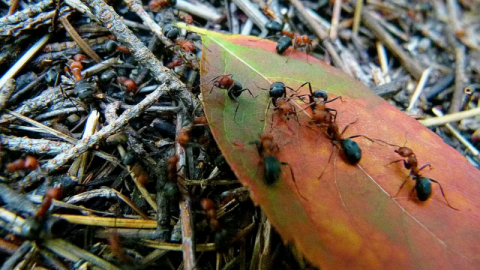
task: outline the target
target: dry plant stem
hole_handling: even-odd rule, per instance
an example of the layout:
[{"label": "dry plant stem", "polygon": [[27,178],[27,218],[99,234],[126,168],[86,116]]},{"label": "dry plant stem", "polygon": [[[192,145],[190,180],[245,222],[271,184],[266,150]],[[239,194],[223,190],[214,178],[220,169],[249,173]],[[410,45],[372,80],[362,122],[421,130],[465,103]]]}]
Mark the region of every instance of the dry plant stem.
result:
[{"label": "dry plant stem", "polygon": [[214,22],[218,21],[222,18],[222,14],[219,13],[214,9],[209,6],[205,5],[200,2],[190,2],[183,0],[178,0],[176,1],[176,5],[175,7],[180,10],[184,11],[193,15],[204,19],[208,21],[212,21]]},{"label": "dry plant stem", "polygon": [[[180,189],[182,194],[182,198],[179,202],[182,233],[182,245],[184,266],[186,270],[191,270],[195,268],[196,261],[194,228],[192,207],[192,203],[188,193],[188,188],[185,188],[180,185]],[[176,148],[176,153],[179,158],[177,166],[178,170],[178,177],[177,179],[178,183],[183,183],[186,175],[185,173],[186,163],[185,149],[179,144],[177,139]],[[176,135],[177,137],[183,126],[184,119],[182,110],[177,114]]]},{"label": "dry plant stem", "polygon": [[68,108],[54,111],[38,115],[33,120],[40,121],[46,120],[50,118],[64,115],[68,115],[72,113],[86,112],[85,111],[85,109],[81,107],[75,107],[71,108]]},{"label": "dry plant stem", "polygon": [[62,17],[58,20],[61,22],[65,29],[81,49],[86,54],[96,62],[98,63],[102,62],[102,60],[79,35],[70,23],[65,17]]},{"label": "dry plant stem", "polygon": [[146,25],[150,28],[152,32],[156,34],[157,36],[165,46],[171,46],[173,42],[162,34],[162,29],[151,17],[144,9],[142,3],[138,0],[124,0],[128,7],[140,17],[144,23]]},{"label": "dry plant stem", "polygon": [[0,18],[0,27],[4,25],[13,24],[23,21],[33,16],[46,10],[49,6],[53,4],[53,0],[43,0],[35,4],[31,5],[26,9],[17,12],[11,15],[8,15],[4,17]]},{"label": "dry plant stem", "polygon": [[238,8],[244,12],[262,32],[266,32],[268,30],[264,27],[268,21],[268,19],[258,8],[253,5],[253,3],[247,0],[232,0],[232,2],[236,4]]},{"label": "dry plant stem", "polygon": [[341,6],[342,4],[342,0],[335,0],[334,3],[332,15],[332,18],[330,30],[330,40],[334,41],[337,37],[338,25],[340,17]]},{"label": "dry plant stem", "polygon": [[10,103],[11,101],[14,105],[20,97],[32,90],[43,82],[47,74],[45,71],[44,73],[39,76],[33,81],[22,89],[21,89],[14,94],[10,99]]},{"label": "dry plant stem", "polygon": [[131,52],[140,65],[149,69],[153,77],[160,83],[165,84],[165,89],[169,89],[176,96],[181,99],[182,103],[188,108],[192,110],[193,106],[191,95],[184,84],[168,68],[164,67],[161,63],[133,33],[123,22],[120,16],[114,11],[112,7],[108,5],[102,0],[86,0],[87,4],[93,9],[93,12],[102,23],[116,36],[117,40],[126,46]]},{"label": "dry plant stem", "polygon": [[[174,251],[182,251],[182,244],[178,244],[166,242],[162,242],[151,240],[144,240],[143,239],[142,244],[146,246],[158,249]],[[215,244],[213,243],[208,243],[206,244],[198,244],[196,248],[197,253],[198,252],[211,251],[215,251]]]},{"label": "dry plant stem", "polygon": [[95,233],[95,237],[102,238],[107,238],[113,233],[115,233],[119,235],[119,236],[123,238],[134,239],[151,239],[153,240],[158,239],[163,232],[161,231],[154,230],[138,229],[126,229],[110,228],[112,229],[97,230]]},{"label": "dry plant stem", "polygon": [[41,244],[46,247],[55,253],[59,255],[68,259],[68,255],[66,256],[65,252],[72,254],[80,259],[90,262],[92,264],[105,269],[117,270],[121,270],[121,269],[110,263],[82,249],[74,245],[73,245],[66,241],[61,239],[57,239],[53,240],[46,240]]},{"label": "dry plant stem", "polygon": [[290,0],[290,2],[305,19],[309,25],[309,26],[314,32],[321,41],[323,45],[327,50],[331,56],[334,64],[336,67],[348,73],[350,72],[345,66],[340,57],[334,48],[332,44],[328,39],[328,33],[310,16],[305,8],[302,3],[298,0]]},{"label": "dry plant stem", "polygon": [[29,213],[27,214],[33,215],[37,212],[37,207],[31,202],[30,202],[26,196],[17,192],[9,187],[5,184],[0,184],[0,198],[3,203],[7,205],[7,209],[8,208],[16,212]]},{"label": "dry plant stem", "polygon": [[9,257],[7,261],[6,260],[0,269],[1,270],[8,270],[15,269],[15,267],[25,256],[32,248],[32,244],[30,241],[26,241],[22,243],[22,244],[16,251],[14,254]]},{"label": "dry plant stem", "polygon": [[[149,193],[146,189],[144,185],[138,181],[138,176],[134,174],[131,169],[133,167],[128,165],[127,164],[127,168],[136,186],[149,205],[156,211],[158,210],[157,204],[156,203],[151,197]],[[117,148],[121,156],[123,157],[126,153],[126,152],[122,145],[118,145]]]},{"label": "dry plant stem", "polygon": [[38,251],[42,257],[45,262],[44,264],[47,266],[51,267],[52,269],[59,270],[68,270],[70,269],[66,266],[64,264],[59,258],[52,253],[48,251],[41,249],[38,250]]},{"label": "dry plant stem", "polygon": [[450,108],[448,113],[454,113],[460,111],[462,101],[464,94],[464,87],[465,75],[464,71],[465,67],[465,59],[466,57],[465,46],[458,44],[455,48],[455,79],[454,90]]},{"label": "dry plant stem", "polygon": [[423,125],[427,127],[429,127],[441,125],[453,122],[456,122],[466,118],[479,116],[480,114],[480,108],[476,108],[469,110],[455,113],[433,118],[428,118],[424,120],[420,120],[419,122]]},{"label": "dry plant stem", "polygon": [[63,0],[65,4],[69,5],[70,7],[74,8],[81,13],[89,18],[94,20],[97,21],[97,19],[90,11],[87,6],[83,4],[80,0]]},{"label": "dry plant stem", "polygon": [[8,15],[13,15],[11,14],[15,13],[17,7],[19,2],[19,0],[11,0],[10,3],[10,7],[8,13]]},{"label": "dry plant stem", "polygon": [[139,264],[145,267],[150,265],[161,258],[169,252],[170,251],[164,250],[155,249],[155,250],[150,253],[143,258],[140,262]]},{"label": "dry plant stem", "polygon": [[363,6],[363,0],[356,0],[356,3],[354,15],[354,20],[352,29],[353,35],[358,35],[358,33],[360,22]]},{"label": "dry plant stem", "polygon": [[111,190],[116,193],[117,197],[118,197],[131,207],[136,212],[144,219],[146,220],[150,219],[147,214],[146,214],[137,206],[136,206],[134,202],[130,200],[130,199],[114,189]]},{"label": "dry plant stem", "polygon": [[408,55],[376,20],[370,13],[370,11],[364,10],[362,12],[362,19],[365,25],[374,32],[375,36],[398,58],[404,67],[414,78],[418,80],[422,76],[423,68]]},{"label": "dry plant stem", "polygon": [[90,216],[70,215],[63,215],[55,214],[54,216],[58,217],[67,221],[74,224],[79,224],[93,226],[114,227],[125,228],[148,229],[155,229],[158,223],[154,220],[134,219],[119,218],[99,217]]},{"label": "dry plant stem", "polygon": [[78,141],[77,140],[58,131],[42,124],[18,113],[10,111],[7,110],[8,113],[16,117],[21,120],[33,125],[44,130],[48,133],[50,133],[57,137],[62,139],[70,143],[74,144]]},{"label": "dry plant stem", "polygon": [[31,139],[23,137],[19,137],[3,135],[0,134],[0,142],[2,149],[7,149],[11,151],[20,151],[24,153],[38,154],[55,155],[68,150],[73,144],[57,141],[53,141],[42,139]]},{"label": "dry plant stem", "polygon": [[72,149],[57,156],[41,167],[48,172],[52,172],[76,157],[85,152],[90,148],[93,147],[124,126],[130,120],[140,115],[150,106],[155,102],[165,93],[166,89],[165,85],[160,85],[156,90],[135,106],[127,110],[121,115],[115,121],[104,127],[99,131],[88,139],[84,139],[78,142]]},{"label": "dry plant stem", "polygon": [[425,86],[428,81],[430,75],[431,69],[432,68],[427,68],[422,74],[422,75],[413,94],[408,107],[407,110],[408,111],[412,110],[414,107],[423,90]]},{"label": "dry plant stem", "polygon": [[211,185],[215,186],[220,185],[230,185],[239,184],[239,182],[235,180],[215,180],[203,179],[201,180],[189,180],[185,181],[185,184],[188,185],[197,185],[204,186]]},{"label": "dry plant stem", "polygon": [[4,109],[6,106],[11,96],[14,91],[16,86],[16,82],[15,79],[11,78],[12,79],[7,80],[6,84],[0,89],[0,111]]},{"label": "dry plant stem", "polygon": [[0,88],[2,88],[8,80],[14,77],[21,69],[48,41],[50,37],[50,35],[48,34],[44,36],[33,45],[30,48],[5,74],[1,77],[0,82]]},{"label": "dry plant stem", "polygon": [[[480,151],[474,146],[464,137],[461,134],[458,130],[448,123],[445,125],[460,142],[475,156],[478,157],[480,153]],[[432,111],[433,113],[439,117],[445,116],[443,114],[440,110],[439,110],[435,108],[433,108]]]},{"label": "dry plant stem", "polygon": [[104,71],[116,64],[121,64],[124,62],[117,58],[110,58],[91,67],[82,71],[81,74],[82,78],[86,78]]},{"label": "dry plant stem", "polygon": [[18,249],[20,247],[15,244],[11,242],[7,241],[2,238],[0,238],[0,250],[4,253],[6,253],[10,255],[14,254]]},{"label": "dry plant stem", "polygon": [[382,72],[385,77],[385,81],[386,83],[390,83],[390,76],[388,76],[388,60],[385,48],[381,42],[376,42],[376,46],[380,64]]}]

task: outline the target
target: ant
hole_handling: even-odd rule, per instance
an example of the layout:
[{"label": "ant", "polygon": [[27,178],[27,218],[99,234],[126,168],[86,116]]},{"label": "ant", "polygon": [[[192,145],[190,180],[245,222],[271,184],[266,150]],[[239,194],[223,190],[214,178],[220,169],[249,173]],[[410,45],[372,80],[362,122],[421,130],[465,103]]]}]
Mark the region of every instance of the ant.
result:
[{"label": "ant", "polygon": [[137,85],[134,80],[131,79],[126,77],[117,77],[117,82],[123,85],[129,94],[133,95],[134,94],[135,94],[138,88]]},{"label": "ant", "polygon": [[152,12],[159,12],[164,9],[170,7],[172,7],[176,5],[176,0],[152,0],[148,4]]},{"label": "ant", "polygon": [[[210,94],[213,90],[215,86],[216,87],[222,89],[227,89],[227,94],[230,99],[239,102],[238,98],[241,94],[242,92],[247,91],[248,91],[251,96],[255,98],[257,96],[254,96],[252,92],[247,88],[243,88],[242,84],[239,82],[234,80],[233,78],[233,74],[228,74],[224,75],[220,75],[210,80],[214,82],[212,87],[210,90]],[[238,102],[235,112],[234,119],[236,123],[236,115],[240,104]]]},{"label": "ant", "polygon": [[185,52],[188,53],[192,53],[196,51],[195,45],[192,41],[184,39],[177,39],[176,41],[178,46]]},{"label": "ant", "polygon": [[28,156],[24,159],[19,159],[15,161],[8,164],[7,165],[7,171],[12,172],[23,170],[34,170],[39,166],[39,162],[37,158],[30,156]]},{"label": "ant", "polygon": [[273,135],[264,133],[265,134],[260,135],[260,141],[256,142],[257,149],[262,159],[261,163],[263,163],[264,169],[264,180],[267,185],[271,185],[275,183],[279,180],[281,172],[281,166],[286,165],[289,167],[292,179],[298,192],[302,198],[308,201],[300,192],[296,183],[293,170],[290,164],[286,162],[281,162],[276,156],[280,150],[279,145],[273,142]]},{"label": "ant", "polygon": [[326,92],[322,90],[318,90],[312,91],[312,88],[310,82],[306,82],[300,87],[302,87],[308,83],[310,94],[300,95],[297,96],[303,101],[302,96],[308,96],[309,104],[301,111],[311,108],[313,113],[312,118],[310,122],[318,125],[327,125],[332,122],[336,122],[337,110],[335,109],[326,107],[326,104],[334,101],[338,99],[342,100],[341,96],[338,96],[332,99],[328,100],[328,96]]},{"label": "ant", "polygon": [[415,185],[411,192],[416,191],[417,197],[420,201],[425,201],[431,197],[432,192],[431,181],[439,185],[442,194],[448,206],[454,210],[458,210],[449,203],[444,193],[443,189],[441,185],[438,181],[424,177],[420,175],[420,171],[427,167],[432,168],[431,164],[425,164],[419,168],[417,159],[415,154],[412,149],[405,146],[401,147],[397,145],[388,144],[392,146],[398,147],[394,152],[406,159],[399,159],[391,162],[387,166],[395,163],[403,161],[403,164],[406,169],[410,170],[410,173],[400,187],[396,195],[396,197],[405,184],[411,175],[413,180],[415,181]]},{"label": "ant", "polygon": [[61,198],[63,193],[61,188],[51,188],[46,192],[45,197],[41,205],[37,211],[35,215],[35,219],[39,220],[43,219],[48,211],[52,203],[52,199],[56,199],[57,200]]},{"label": "ant", "polygon": [[284,25],[272,20],[265,25],[265,26],[268,31],[272,34],[283,34],[277,42],[276,50],[278,54],[282,54],[291,46],[293,46],[293,49],[306,47],[306,52],[310,51],[312,44],[312,40],[305,35],[299,35],[299,34],[283,30]]},{"label": "ant", "polygon": [[69,62],[65,69],[67,73],[69,69],[75,81],[79,81],[82,80],[81,73],[83,66],[82,61],[84,61],[88,58],[85,55],[81,54],[77,54],[73,56],[74,60]]},{"label": "ant", "polygon": [[[343,138],[343,134],[345,133],[349,126],[357,122],[358,118],[354,121],[346,125],[340,133],[339,128],[336,122],[334,117],[327,125],[325,132],[327,136],[332,142],[334,147],[337,147],[342,150],[348,163],[352,165],[356,164],[360,161],[362,152],[358,144],[351,139],[359,137],[364,137],[372,142],[376,142],[365,135],[354,135],[347,138]],[[328,163],[331,161],[332,156],[335,151],[332,152],[329,158]],[[326,167],[325,167],[318,179],[322,177]]]},{"label": "ant", "polygon": [[217,215],[216,206],[214,201],[208,198],[202,198],[200,202],[201,207],[206,213],[212,231],[217,231],[220,227],[219,220],[218,222]]},{"label": "ant", "polygon": [[185,12],[181,11],[179,11],[178,16],[178,18],[182,21],[183,21],[188,24],[192,24],[193,22],[193,17],[189,14]]},{"label": "ant", "polygon": [[[281,97],[276,99],[274,107],[274,112],[272,115],[272,119],[271,128],[273,125],[273,121],[275,113],[276,111],[279,115],[284,116],[284,117],[287,121],[290,120],[290,116],[293,115],[294,119],[299,123],[297,112],[295,107],[290,101],[293,96],[293,95],[288,98]],[[294,131],[289,128],[291,127],[287,125],[287,126],[292,132]]]}]

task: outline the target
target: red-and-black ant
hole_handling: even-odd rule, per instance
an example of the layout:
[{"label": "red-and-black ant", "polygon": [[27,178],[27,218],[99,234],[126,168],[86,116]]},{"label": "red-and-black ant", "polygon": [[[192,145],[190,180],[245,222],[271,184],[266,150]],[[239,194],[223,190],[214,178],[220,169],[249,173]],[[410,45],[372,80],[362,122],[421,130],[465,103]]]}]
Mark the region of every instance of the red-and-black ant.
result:
[{"label": "red-and-black ant", "polygon": [[405,184],[410,177],[410,175],[415,182],[415,185],[411,192],[416,191],[417,197],[420,201],[425,201],[431,197],[432,191],[431,182],[437,183],[439,186],[442,194],[448,206],[453,209],[458,210],[449,203],[444,193],[443,189],[441,185],[438,181],[420,175],[420,171],[427,167],[432,168],[431,164],[425,164],[419,168],[417,159],[415,154],[412,149],[404,146],[403,147],[396,145],[388,144],[392,146],[398,147],[394,152],[406,159],[399,159],[391,162],[388,165],[399,162],[403,162],[404,167],[411,171],[407,177],[400,187],[397,193],[394,197],[398,195],[398,194]]},{"label": "red-and-black ant", "polygon": [[[346,159],[349,164],[353,165],[357,164],[360,160],[362,156],[361,148],[356,142],[352,140],[353,138],[362,137],[367,139],[372,142],[376,141],[364,135],[354,135],[343,139],[343,134],[345,133],[349,126],[355,123],[358,119],[346,125],[342,131],[342,132],[339,131],[339,127],[333,117],[332,120],[327,124],[325,132],[328,138],[331,140],[334,147],[337,147],[342,150]],[[329,163],[335,151],[332,151],[330,156],[328,162]],[[324,173],[325,169],[324,169],[318,179],[320,179]]]},{"label": "red-and-black ant", "polygon": [[269,34],[283,34],[277,42],[276,50],[278,54],[282,54],[291,46],[293,46],[293,49],[306,47],[306,51],[307,55],[310,50],[311,50],[312,42],[308,36],[304,35],[299,35],[299,34],[283,30],[283,25],[275,21],[271,20],[265,26],[269,32]]},{"label": "red-and-black ant", "polygon": [[328,126],[332,122],[336,122],[337,110],[335,109],[326,107],[326,104],[334,101],[338,99],[342,100],[341,96],[336,97],[332,99],[328,100],[328,96],[326,92],[322,90],[318,90],[312,91],[312,88],[310,82],[305,82],[301,87],[308,84],[309,88],[310,94],[301,95],[297,95],[303,102],[303,96],[307,96],[309,100],[308,101],[308,106],[303,109],[304,110],[311,108],[313,113],[310,123],[315,124],[318,126]]},{"label": "red-and-black ant", "polygon": [[262,158],[262,161],[264,169],[264,180],[267,185],[271,185],[275,183],[279,180],[281,172],[281,166],[285,165],[289,167],[292,179],[298,192],[301,197],[308,201],[300,192],[296,183],[293,170],[290,164],[286,162],[282,162],[276,157],[280,150],[279,146],[273,140],[273,135],[264,133],[265,134],[260,135],[260,141],[257,141],[256,144],[259,154]]},{"label": "red-and-black ant", "polygon": [[35,170],[39,165],[40,164],[37,158],[30,156],[28,156],[24,159],[19,159],[13,162],[7,164],[7,171],[12,172],[23,170]]},{"label": "red-and-black ant", "polygon": [[176,0],[153,0],[151,1],[150,1],[148,5],[149,5],[151,11],[154,12],[159,12],[166,8],[175,6],[176,4]]},{"label": "red-and-black ant", "polygon": [[[242,84],[239,82],[234,80],[233,78],[233,74],[228,74],[224,75],[220,75],[212,79],[210,82],[213,81],[213,85],[211,89],[210,90],[210,94],[213,90],[215,86],[216,87],[222,89],[227,89],[227,94],[230,99],[239,102],[238,98],[244,91],[248,91],[251,96],[255,98],[257,96],[254,96],[252,92],[247,88],[243,88]],[[236,109],[235,108],[234,120],[236,123],[236,117],[238,109],[240,104],[238,102]]]}]

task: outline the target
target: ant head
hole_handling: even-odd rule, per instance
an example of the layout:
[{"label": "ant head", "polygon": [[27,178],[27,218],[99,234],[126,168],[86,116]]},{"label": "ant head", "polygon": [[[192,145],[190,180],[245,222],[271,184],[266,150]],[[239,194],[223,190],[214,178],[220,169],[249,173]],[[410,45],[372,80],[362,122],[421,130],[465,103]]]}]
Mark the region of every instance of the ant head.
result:
[{"label": "ant head", "polygon": [[323,101],[326,101],[328,98],[328,96],[326,92],[322,90],[317,90],[313,92],[313,97],[316,99],[323,99]]},{"label": "ant head", "polygon": [[403,157],[407,157],[413,154],[413,152],[410,148],[406,147],[400,147],[395,150],[396,153]]}]

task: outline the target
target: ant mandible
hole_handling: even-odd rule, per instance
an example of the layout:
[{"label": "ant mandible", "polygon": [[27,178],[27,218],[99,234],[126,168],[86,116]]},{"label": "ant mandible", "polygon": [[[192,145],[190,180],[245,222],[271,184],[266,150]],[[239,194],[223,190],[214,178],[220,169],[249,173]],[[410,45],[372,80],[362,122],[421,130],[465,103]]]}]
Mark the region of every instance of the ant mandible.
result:
[{"label": "ant mandible", "polygon": [[396,145],[389,144],[392,146],[398,147],[394,152],[406,159],[399,159],[391,162],[387,165],[403,161],[403,164],[406,169],[410,170],[410,173],[400,187],[397,193],[394,197],[398,195],[398,194],[405,184],[411,175],[413,180],[415,181],[415,185],[411,192],[416,191],[417,197],[420,201],[425,201],[431,197],[432,191],[431,182],[437,183],[439,186],[442,194],[448,206],[454,210],[458,210],[449,203],[444,193],[443,189],[441,185],[438,181],[420,175],[420,171],[427,167],[432,168],[431,164],[425,164],[419,168],[417,159],[415,154],[412,149],[404,146],[403,147]]},{"label": "ant mandible", "polygon": [[293,170],[290,164],[286,162],[281,162],[276,156],[280,150],[278,144],[274,143],[272,134],[265,134],[260,135],[260,141],[257,141],[256,144],[259,154],[262,158],[262,161],[264,169],[264,180],[267,185],[271,185],[275,183],[279,180],[281,172],[281,166],[286,165],[289,167],[292,179],[299,194],[302,198],[308,201],[300,192],[296,183]]}]

